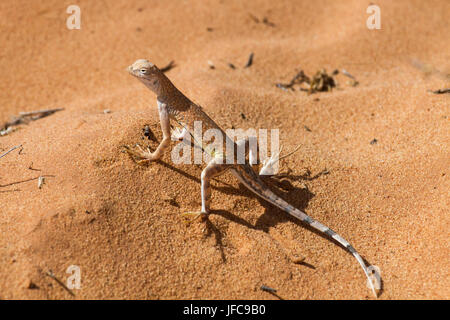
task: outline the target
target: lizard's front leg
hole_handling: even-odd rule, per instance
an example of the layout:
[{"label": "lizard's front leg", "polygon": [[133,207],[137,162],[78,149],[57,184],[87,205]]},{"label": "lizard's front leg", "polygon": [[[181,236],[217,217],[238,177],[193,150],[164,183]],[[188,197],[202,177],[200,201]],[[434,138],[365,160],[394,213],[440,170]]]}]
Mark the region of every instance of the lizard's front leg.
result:
[{"label": "lizard's front leg", "polygon": [[141,149],[138,151],[132,150],[128,147],[125,147],[127,152],[131,155],[136,157],[140,160],[136,161],[140,164],[145,162],[154,161],[160,159],[164,153],[164,152],[170,145],[171,138],[170,131],[170,123],[168,110],[166,104],[160,103],[158,101],[158,107],[160,119],[160,123],[163,135],[163,138],[156,150],[152,152],[148,149],[145,151]]}]

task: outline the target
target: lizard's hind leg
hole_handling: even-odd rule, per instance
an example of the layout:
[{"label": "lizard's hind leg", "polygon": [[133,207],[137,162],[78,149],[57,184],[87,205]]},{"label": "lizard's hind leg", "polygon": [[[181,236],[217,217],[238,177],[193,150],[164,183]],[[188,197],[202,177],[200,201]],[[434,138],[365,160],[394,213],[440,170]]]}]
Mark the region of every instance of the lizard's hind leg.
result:
[{"label": "lizard's hind leg", "polygon": [[291,155],[298,151],[301,145],[298,145],[295,149],[287,154],[280,156],[282,150],[282,146],[279,152],[275,154],[272,154],[271,157],[262,161],[263,165],[259,173],[260,176],[271,176],[276,175],[276,171],[277,171],[274,167],[281,159],[286,158]]},{"label": "lizard's hind leg", "polygon": [[206,216],[210,212],[211,189],[210,182],[212,178],[222,173],[230,167],[229,165],[223,163],[222,158],[213,158],[203,170],[201,176],[201,194],[202,204],[201,211],[191,212],[186,212],[182,214],[184,216],[191,215],[195,217],[192,221],[199,217],[202,216]]},{"label": "lizard's hind leg", "polygon": [[249,137],[236,141],[237,149],[237,158],[239,162],[239,152],[245,159],[248,155],[249,160],[247,161],[252,165],[260,164],[262,161],[262,166],[259,172],[259,176],[274,176],[276,171],[274,167],[280,160],[288,157],[298,151],[300,147],[300,144],[292,151],[284,155],[280,156],[282,150],[282,146],[279,152],[271,155],[269,158],[262,160],[258,158],[259,146],[256,136],[250,136]]}]

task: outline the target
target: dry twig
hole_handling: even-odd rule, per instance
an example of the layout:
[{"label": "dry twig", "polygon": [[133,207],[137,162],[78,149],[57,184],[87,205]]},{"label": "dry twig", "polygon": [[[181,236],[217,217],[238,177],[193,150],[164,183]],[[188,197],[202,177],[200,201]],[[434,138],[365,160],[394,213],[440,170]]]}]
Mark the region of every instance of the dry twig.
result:
[{"label": "dry twig", "polygon": [[248,60],[245,66],[243,67],[246,68],[250,67],[253,63],[253,59],[254,53],[252,52],[249,56]]},{"label": "dry twig", "polygon": [[5,135],[9,133],[12,129],[9,128],[16,126],[43,118],[48,116],[58,111],[61,111],[65,109],[63,108],[56,108],[54,109],[48,109],[29,112],[20,112],[18,117],[15,117],[12,121],[8,122],[5,123],[0,129],[1,135]]},{"label": "dry twig", "polygon": [[0,156],[0,158],[4,157],[5,156],[16,149],[22,147],[22,145],[17,145],[19,146],[16,146],[12,148]]},{"label": "dry twig", "polygon": [[450,93],[450,88],[446,88],[444,89],[440,89],[433,91],[431,90],[429,91],[435,94],[443,94]]},{"label": "dry twig", "polygon": [[75,296],[74,292],[67,287],[64,283],[55,276],[51,270],[50,270],[45,274],[54,280],[67,291],[70,295]]}]

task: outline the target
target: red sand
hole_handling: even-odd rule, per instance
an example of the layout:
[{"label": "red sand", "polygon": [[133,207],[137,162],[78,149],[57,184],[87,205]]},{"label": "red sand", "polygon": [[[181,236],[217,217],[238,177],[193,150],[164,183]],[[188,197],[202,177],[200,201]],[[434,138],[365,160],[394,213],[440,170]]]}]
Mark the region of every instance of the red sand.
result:
[{"label": "red sand", "polygon": [[[225,128],[280,128],[281,142],[287,151],[302,143],[301,151],[282,163],[281,171],[293,170],[292,189],[276,191],[291,203],[340,233],[371,263],[380,266],[385,288],[379,299],[450,299],[449,226],[449,95],[434,95],[426,90],[449,87],[449,81],[433,73],[429,75],[411,65],[414,59],[448,74],[450,69],[449,1],[380,1],[382,30],[366,29],[368,1],[208,1],[204,2],[172,1],[76,1],[82,11],[81,31],[66,29],[66,1],[15,1],[0,2],[0,93],[0,122],[23,111],[62,107],[66,110],[21,127],[18,131],[0,138],[0,154],[21,143],[24,151],[15,151],[0,160],[0,299],[105,299],[118,298],[167,299],[274,299],[272,295],[258,289],[262,284],[275,288],[283,299],[372,299],[362,271],[350,254],[308,230],[276,208],[254,197],[228,173],[213,182],[213,209],[217,210],[206,223],[197,222],[187,226],[179,213],[200,208],[200,166],[173,165],[167,153],[163,163],[154,163],[143,169],[121,152],[121,145],[148,144],[141,136],[145,123],[161,139],[154,95],[123,70],[137,58],[147,58],[161,67],[174,59],[177,66],[166,75]],[[361,83],[355,87],[347,85],[345,76],[337,75],[340,89],[325,93],[286,92],[275,87],[275,82],[288,82],[299,68],[311,75],[320,68],[349,70]],[[69,276],[65,272],[69,265],[81,266],[82,286],[73,297],[45,273],[50,269],[62,282]],[[42,175],[51,175],[40,190],[36,180],[3,187],[3,185]],[[266,16],[276,27],[254,22],[249,13],[261,19]],[[252,67],[242,69],[250,52],[256,53]],[[309,170],[312,178],[326,168],[330,173],[313,179],[300,178]],[[303,257],[313,268],[292,263],[294,257]],[[215,71],[208,68],[208,59],[216,65]],[[226,65],[230,62],[239,67],[234,71]]]}]

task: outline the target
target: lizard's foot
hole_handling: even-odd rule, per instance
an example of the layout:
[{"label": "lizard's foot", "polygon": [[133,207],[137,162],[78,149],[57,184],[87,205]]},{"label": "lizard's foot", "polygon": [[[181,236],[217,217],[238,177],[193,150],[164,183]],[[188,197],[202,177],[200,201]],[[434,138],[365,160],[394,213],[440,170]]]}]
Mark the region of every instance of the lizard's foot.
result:
[{"label": "lizard's foot", "polygon": [[280,160],[289,156],[293,154],[297,151],[299,150],[300,146],[299,144],[294,150],[285,155],[281,156],[280,155],[282,150],[282,146],[279,152],[275,154],[271,155],[271,157],[263,161],[263,166],[260,171],[258,175],[270,175],[272,176],[276,174],[278,168],[273,166],[278,165],[279,160]]},{"label": "lizard's foot", "polygon": [[275,175],[275,171],[274,165],[278,163],[279,159],[280,153],[276,153],[278,154],[272,154],[270,158],[263,160],[262,165],[263,163],[263,165],[259,172],[259,175]]},{"label": "lizard's foot", "polygon": [[208,216],[208,214],[207,212],[199,211],[196,211],[192,212],[185,212],[180,214],[184,217],[189,217],[189,216],[193,217],[188,220],[188,223],[191,223],[200,218],[201,218],[202,221],[206,220]]},{"label": "lizard's foot", "polygon": [[128,153],[137,164],[142,165],[147,163],[151,161],[157,160],[153,153],[151,152],[149,148],[148,147],[146,152],[138,145],[137,146],[139,150],[136,151],[125,145],[124,147],[126,152]]}]

